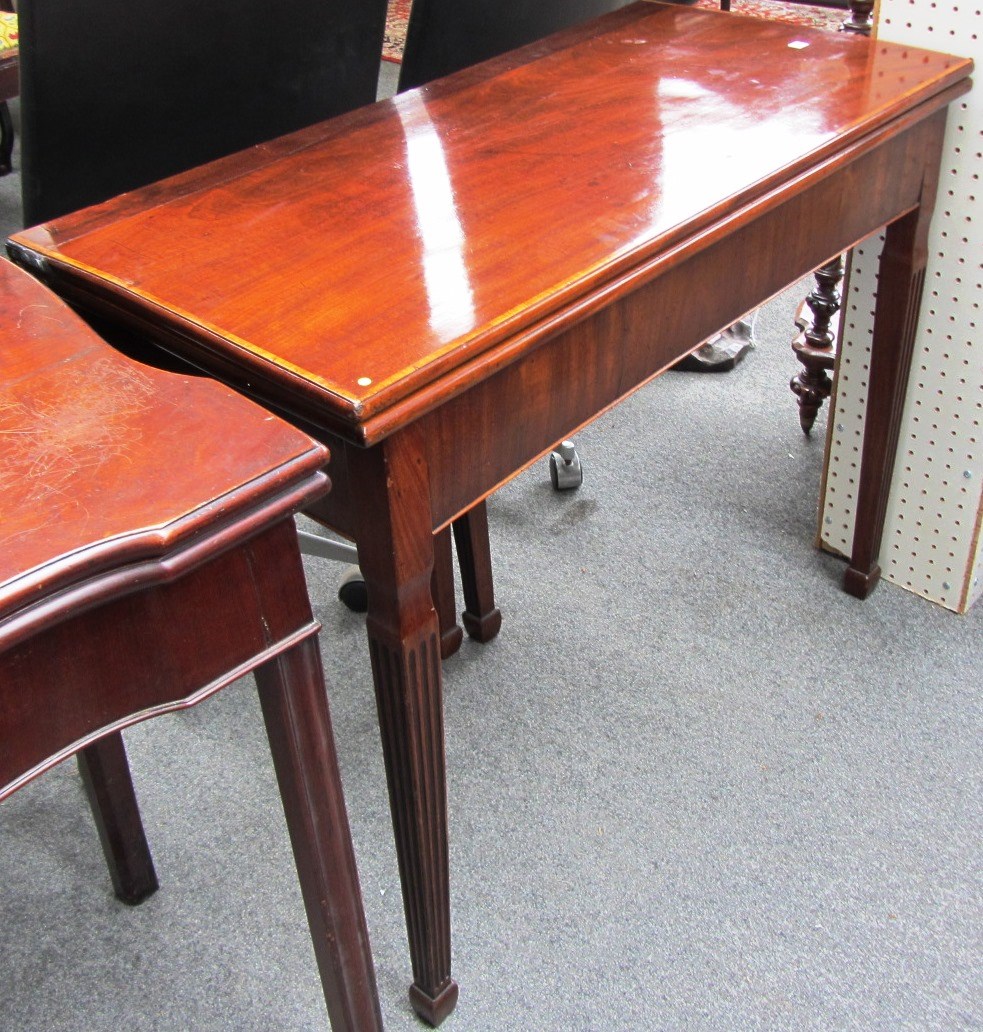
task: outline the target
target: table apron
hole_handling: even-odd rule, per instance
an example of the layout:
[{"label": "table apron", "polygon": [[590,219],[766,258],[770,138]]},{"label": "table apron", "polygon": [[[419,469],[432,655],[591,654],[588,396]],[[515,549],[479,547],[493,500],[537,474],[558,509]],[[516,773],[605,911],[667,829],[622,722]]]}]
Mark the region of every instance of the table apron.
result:
[{"label": "table apron", "polygon": [[684,354],[832,257],[919,205],[924,178],[937,163],[944,123],[944,110],[724,236],[596,313],[547,339],[532,352],[422,417],[428,451],[434,529],[447,523],[549,451],[555,445],[666,370]]},{"label": "table apron", "polygon": [[[77,611],[55,599],[67,618],[43,626],[40,632],[0,652],[0,789],[0,799],[109,730],[118,730],[154,715],[190,707],[319,631],[300,574],[300,560],[293,521],[289,516],[172,580],[149,579],[135,590],[128,569],[106,579],[119,588],[114,595],[91,607],[89,593],[78,587],[66,594],[81,601]],[[39,729],[32,708],[37,705],[31,685],[42,682],[49,694],[47,721]],[[204,611],[221,632],[203,633],[201,615]]]},{"label": "table apron", "polygon": [[[430,478],[433,527],[439,529],[548,452],[556,444],[665,371],[684,354],[823,263],[919,205],[924,182],[937,164],[945,122],[945,108],[828,173],[760,214],[708,239],[706,245],[628,292],[614,296],[607,306],[547,338],[509,365],[425,413],[415,422],[424,429]],[[353,538],[356,521],[347,474],[347,452],[361,447],[324,431],[317,434],[332,450],[332,493],[317,502],[312,515],[339,532]]]},{"label": "table apron", "polygon": [[[548,452],[551,448],[665,371],[682,356],[830,258],[918,206],[924,184],[938,166],[946,115],[944,108],[772,206],[768,211],[708,240],[707,246],[694,252],[577,323],[567,326],[495,373],[421,416],[430,476],[431,515],[434,529],[442,527]],[[330,447],[332,492],[317,503],[312,514],[344,535],[355,538],[347,451],[361,447],[323,431],[317,435]]]}]

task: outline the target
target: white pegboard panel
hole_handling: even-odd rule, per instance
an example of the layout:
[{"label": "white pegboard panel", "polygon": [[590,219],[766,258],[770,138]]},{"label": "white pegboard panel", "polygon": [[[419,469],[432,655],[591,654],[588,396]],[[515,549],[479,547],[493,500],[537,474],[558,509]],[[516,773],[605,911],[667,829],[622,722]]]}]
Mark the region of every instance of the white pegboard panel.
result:
[{"label": "white pegboard panel", "polygon": [[848,557],[851,553],[856,503],[857,477],[861,458],[874,311],[874,294],[869,284],[876,281],[877,262],[883,242],[883,233],[856,247],[851,256],[844,284],[843,314],[834,380],[835,388],[827,437],[826,472],[822,505],[821,544],[829,550]]},{"label": "white pegboard panel", "polygon": [[[925,291],[882,546],[881,565],[886,579],[956,611],[965,611],[983,592],[981,529],[983,515],[983,210],[980,206],[983,168],[983,91],[978,87],[950,107],[938,202],[932,226]],[[821,508],[820,540],[825,548],[846,554],[851,550],[855,510],[855,478],[862,442],[877,263],[883,236],[870,239],[855,250],[845,290],[842,334],[828,437],[827,472]],[[983,70],[983,4],[979,1],[953,4],[923,0],[880,0],[876,31],[880,38],[971,57]]]}]

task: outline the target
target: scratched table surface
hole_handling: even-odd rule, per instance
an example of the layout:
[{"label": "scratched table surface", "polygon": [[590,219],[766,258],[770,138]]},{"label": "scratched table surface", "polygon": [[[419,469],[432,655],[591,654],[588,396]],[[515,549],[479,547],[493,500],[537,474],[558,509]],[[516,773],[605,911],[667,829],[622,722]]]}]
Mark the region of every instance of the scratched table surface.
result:
[{"label": "scratched table surface", "polygon": [[217,339],[260,379],[269,363],[296,380],[296,390],[343,427],[358,423],[490,350],[584,293],[636,266],[790,177],[966,75],[967,61],[906,47],[729,14],[643,3],[615,12],[576,49],[547,40],[517,53],[511,70],[490,78],[477,69],[254,149],[16,237],[52,263],[72,265],[110,282],[138,308],[156,307],[204,346]]},{"label": "scratched table surface", "polygon": [[[326,456],[305,436],[214,381],[145,367],[113,350],[78,317],[25,272],[0,259],[0,539],[0,617],[100,570],[155,556],[195,538],[206,524],[211,530],[278,491],[284,471],[315,471]],[[249,433],[227,432],[248,420]]]}]

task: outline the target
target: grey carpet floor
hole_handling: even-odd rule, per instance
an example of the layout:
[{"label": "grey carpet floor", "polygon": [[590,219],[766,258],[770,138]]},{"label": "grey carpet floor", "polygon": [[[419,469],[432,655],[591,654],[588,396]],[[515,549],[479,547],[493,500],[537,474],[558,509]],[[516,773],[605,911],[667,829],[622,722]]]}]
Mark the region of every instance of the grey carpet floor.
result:
[{"label": "grey carpet floor", "polygon": [[[454,956],[462,996],[447,1031],[981,1029],[981,611],[960,618],[885,583],[863,604],[839,590],[842,562],[813,548],[824,422],[803,438],[786,381],[795,368],[788,347],[790,314],[800,291],[789,291],[761,310],[757,348],[735,372],[719,376],[669,374],[577,435],[586,478],[579,492],[556,495],[540,462],[489,500],[502,634],[486,647],[469,642],[445,666]],[[4,1030],[323,1030],[326,1019],[255,695],[248,679],[189,712],[136,727],[125,735],[162,888],[144,905],[130,910],[114,900],[73,764],[64,764],[0,805],[0,1027]],[[363,623],[335,600],[340,568],[313,559],[306,568],[322,637],[330,696],[387,1028],[420,1029],[405,998],[409,967]],[[4,229],[19,224],[15,175],[0,183]]]}]

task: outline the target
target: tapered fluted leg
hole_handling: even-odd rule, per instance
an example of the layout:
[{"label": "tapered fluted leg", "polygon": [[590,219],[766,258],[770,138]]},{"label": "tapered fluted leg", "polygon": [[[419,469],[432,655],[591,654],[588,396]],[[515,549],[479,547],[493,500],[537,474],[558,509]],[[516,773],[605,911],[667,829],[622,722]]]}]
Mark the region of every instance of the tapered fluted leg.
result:
[{"label": "tapered fluted leg", "polygon": [[480,642],[488,642],[498,634],[502,620],[500,611],[495,605],[486,503],[482,500],[452,524],[462,578],[465,607],[462,617],[465,629],[471,638]]},{"label": "tapered fluted leg", "polygon": [[141,819],[122,738],[118,732],[106,736],[77,753],[77,762],[105,856],[116,896],[125,903],[135,905],[154,893],[159,885]]},{"label": "tapered fluted leg", "polygon": [[330,1020],[334,1032],[381,1032],[383,1026],[348,821],[342,791],[317,641],[313,636],[255,671],[259,694]]},{"label": "tapered fluted leg", "polygon": [[349,460],[358,518],[360,563],[370,598],[367,626],[414,978],[409,997],[417,1013],[431,1024],[439,1024],[455,1006],[458,990],[450,974],[450,937],[446,793],[438,620],[431,598],[433,546],[428,472],[423,438],[418,428],[411,427],[364,451],[351,449]]},{"label": "tapered fluted leg", "polygon": [[[846,592],[859,598],[867,598],[880,578],[879,554],[920,307],[927,257],[927,237],[938,177],[938,165],[927,173],[920,206],[887,227],[884,247],[880,261],[861,466],[859,478],[856,521],[851,559],[843,581]],[[945,123],[944,111],[935,116],[940,143]]]}]

